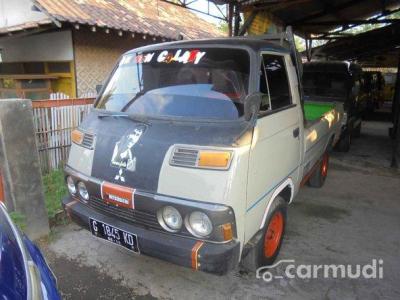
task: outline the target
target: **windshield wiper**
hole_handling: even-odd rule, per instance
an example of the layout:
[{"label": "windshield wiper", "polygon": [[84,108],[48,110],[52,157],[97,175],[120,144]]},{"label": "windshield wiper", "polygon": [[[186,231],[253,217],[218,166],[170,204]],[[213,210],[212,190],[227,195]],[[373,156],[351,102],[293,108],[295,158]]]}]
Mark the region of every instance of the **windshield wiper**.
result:
[{"label": "windshield wiper", "polygon": [[151,125],[147,120],[147,118],[145,117],[134,116],[125,114],[98,114],[97,117],[101,119],[110,117],[113,118],[123,118],[136,122],[142,123],[149,126]]},{"label": "windshield wiper", "polygon": [[137,100],[137,99],[142,96],[147,92],[143,91],[141,91],[137,93],[136,94],[132,99],[128,101],[126,105],[120,110],[123,112],[125,112],[133,102]]}]

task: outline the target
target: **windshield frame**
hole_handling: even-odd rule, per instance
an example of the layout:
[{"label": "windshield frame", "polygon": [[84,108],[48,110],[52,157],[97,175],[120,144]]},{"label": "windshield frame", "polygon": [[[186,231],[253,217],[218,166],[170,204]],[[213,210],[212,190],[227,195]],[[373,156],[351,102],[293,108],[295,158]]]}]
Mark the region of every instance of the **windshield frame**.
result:
[{"label": "windshield frame", "polygon": [[205,123],[233,123],[246,121],[245,120],[244,114],[238,118],[233,120],[220,119],[216,118],[196,118],[180,116],[173,116],[133,114],[134,113],[111,111],[109,110],[96,108],[105,90],[119,66],[122,59],[127,55],[142,52],[182,49],[183,50],[197,48],[205,49],[209,48],[220,49],[227,49],[225,48],[243,50],[249,55],[249,70],[247,94],[244,100],[245,103],[247,97],[255,92],[254,77],[254,66],[256,63],[256,51],[247,45],[234,45],[221,43],[217,44],[209,43],[197,43],[181,44],[174,42],[164,43],[137,48],[126,52],[120,56],[113,69],[102,86],[101,90],[99,92],[93,105],[93,111],[99,114],[101,113],[110,115],[125,114],[134,117],[158,120],[164,120]]}]

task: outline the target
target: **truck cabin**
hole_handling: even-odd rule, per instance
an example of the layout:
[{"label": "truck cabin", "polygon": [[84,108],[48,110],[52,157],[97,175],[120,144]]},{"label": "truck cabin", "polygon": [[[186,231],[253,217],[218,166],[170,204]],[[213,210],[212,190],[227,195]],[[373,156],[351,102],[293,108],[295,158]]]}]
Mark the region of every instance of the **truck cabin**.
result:
[{"label": "truck cabin", "polygon": [[[257,39],[241,38],[233,39],[213,39],[205,41],[187,41],[140,48],[127,53],[123,56],[103,88],[95,105],[97,109],[113,112],[123,112],[133,115],[139,115],[154,118],[188,118],[192,120],[215,120],[229,121],[242,120],[249,108],[246,104],[251,96],[259,93],[260,68],[261,62],[260,55],[261,51],[284,53],[289,53],[286,49],[272,43]],[[276,93],[276,99],[271,99],[276,109],[289,103],[290,96],[288,87],[281,93]],[[268,102],[261,106],[261,110],[270,110],[273,105]]]},{"label": "truck cabin", "polygon": [[[220,274],[226,273],[238,263],[246,245],[257,245],[257,265],[272,264],[279,251],[286,209],[303,182],[309,181],[312,186],[321,187],[327,174],[329,146],[338,140],[340,115],[335,107],[318,116],[318,120],[305,126],[303,121],[297,72],[289,51],[284,47],[260,39],[237,38],[167,43],[135,49],[123,55],[96,101],[95,108],[73,133],[73,141],[65,171],[70,195],[62,201],[71,216],[97,236],[123,246],[133,251],[157,257],[195,269]],[[269,226],[278,218],[281,223],[276,235],[267,234]],[[253,244],[249,239],[261,237],[266,241]]]},{"label": "truck cabin", "polygon": [[331,102],[348,102],[352,92],[358,92],[355,90],[359,89],[359,78],[361,71],[360,67],[354,64],[344,61],[321,61],[317,62],[308,62],[303,65],[303,77],[304,101]]}]

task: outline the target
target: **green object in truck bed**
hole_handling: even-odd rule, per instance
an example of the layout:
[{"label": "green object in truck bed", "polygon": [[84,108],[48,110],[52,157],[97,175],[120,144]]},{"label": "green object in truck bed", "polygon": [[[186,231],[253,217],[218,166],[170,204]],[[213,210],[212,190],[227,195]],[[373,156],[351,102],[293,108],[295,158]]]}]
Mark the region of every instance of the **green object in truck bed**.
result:
[{"label": "green object in truck bed", "polygon": [[322,115],[331,110],[334,108],[334,104],[330,103],[324,103],[310,102],[308,101],[304,103],[304,107],[305,117],[307,121],[311,121],[318,120]]}]

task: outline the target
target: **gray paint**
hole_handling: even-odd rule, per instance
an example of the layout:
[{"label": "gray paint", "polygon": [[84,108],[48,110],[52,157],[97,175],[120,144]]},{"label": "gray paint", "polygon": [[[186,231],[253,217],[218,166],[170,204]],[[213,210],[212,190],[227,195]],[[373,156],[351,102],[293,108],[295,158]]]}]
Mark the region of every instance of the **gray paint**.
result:
[{"label": "gray paint", "polygon": [[45,207],[44,196],[42,185],[42,181],[34,129],[32,108],[30,100],[10,99],[6,100],[0,100],[0,167],[5,180],[6,204],[10,212],[16,210],[26,216],[26,233],[32,239],[36,239],[49,233],[49,226],[47,212]]}]

